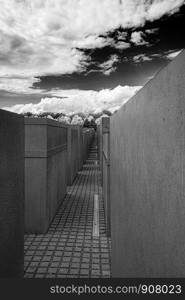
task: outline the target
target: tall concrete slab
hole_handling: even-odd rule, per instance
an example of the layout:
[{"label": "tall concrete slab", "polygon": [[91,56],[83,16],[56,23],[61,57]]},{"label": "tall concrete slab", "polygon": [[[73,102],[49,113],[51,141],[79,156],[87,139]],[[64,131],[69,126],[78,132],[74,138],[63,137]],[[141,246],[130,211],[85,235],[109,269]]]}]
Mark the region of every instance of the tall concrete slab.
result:
[{"label": "tall concrete slab", "polygon": [[110,131],[111,151],[110,155],[111,169],[111,185],[110,185],[112,232],[112,269],[113,277],[185,277],[185,186],[184,182],[185,166],[185,51],[183,51],[168,65],[163,69],[117,112],[111,119]]},{"label": "tall concrete slab", "polygon": [[45,119],[40,119],[26,118],[25,121],[25,229],[27,233],[45,233],[47,230],[58,208],[66,193],[67,183],[67,127],[64,125],[56,121]]},{"label": "tall concrete slab", "polygon": [[6,111],[0,110],[0,278],[12,277],[21,277],[23,276],[24,230],[24,119],[22,116],[12,113]]},{"label": "tall concrete slab", "polygon": [[82,135],[82,146],[83,158],[83,162],[87,162],[86,161],[88,157],[88,154],[90,145],[92,142],[95,136],[95,134],[94,129],[90,128],[83,128]]},{"label": "tall concrete slab", "polygon": [[68,168],[67,173],[68,173],[67,177],[68,177],[67,181],[68,185],[70,185],[72,184],[79,169],[79,135],[78,130],[79,132],[79,126],[77,125],[70,125],[68,126],[67,143],[68,163]]},{"label": "tall concrete slab", "polygon": [[102,194],[104,205],[105,212],[106,232],[109,237],[111,235],[110,224],[111,226],[110,219],[110,118],[108,117],[103,117],[101,121],[101,127],[100,131],[101,133],[100,137],[101,141],[100,140],[101,150],[101,155],[100,153],[101,160],[101,164],[102,184]]},{"label": "tall concrete slab", "polygon": [[89,146],[92,141],[94,137],[94,130],[92,129],[84,129],[82,126],[78,125],[68,125],[67,142],[68,163],[68,171],[67,169],[68,176],[67,174],[68,180],[67,178],[68,186],[72,184],[77,174],[77,173],[82,167],[87,158]]}]

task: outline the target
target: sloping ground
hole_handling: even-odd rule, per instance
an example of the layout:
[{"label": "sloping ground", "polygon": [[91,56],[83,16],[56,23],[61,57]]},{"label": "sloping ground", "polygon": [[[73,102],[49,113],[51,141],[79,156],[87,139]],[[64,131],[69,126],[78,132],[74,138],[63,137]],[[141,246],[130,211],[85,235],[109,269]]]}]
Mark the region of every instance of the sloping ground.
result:
[{"label": "sloping ground", "polygon": [[[95,141],[90,150],[88,159],[81,170],[78,174],[73,184],[70,188],[51,225],[47,234],[37,235],[32,234],[25,236],[25,278],[48,278],[79,277],[89,278],[94,277],[101,278],[110,277],[110,241],[106,236],[105,228],[104,209],[101,197],[100,174],[99,167],[97,163],[97,149]],[[95,224],[94,211],[94,198],[99,201],[99,212],[95,211],[99,217],[99,222]],[[97,227],[93,232],[93,225]]]}]

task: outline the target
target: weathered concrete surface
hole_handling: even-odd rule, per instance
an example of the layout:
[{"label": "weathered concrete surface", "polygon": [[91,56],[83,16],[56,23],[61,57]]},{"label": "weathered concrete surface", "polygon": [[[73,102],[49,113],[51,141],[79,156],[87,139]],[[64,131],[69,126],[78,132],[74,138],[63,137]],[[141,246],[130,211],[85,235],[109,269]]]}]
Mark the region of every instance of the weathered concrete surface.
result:
[{"label": "weathered concrete surface", "polygon": [[6,111],[0,110],[0,277],[23,277],[23,264],[24,242],[23,238],[24,234],[24,119],[20,116]]},{"label": "weathered concrete surface", "polygon": [[97,137],[97,142],[98,154],[97,152],[98,156],[98,159],[100,167],[101,165],[101,159],[100,154],[101,156],[101,152],[100,145],[101,147],[100,142],[101,142],[100,137],[101,137],[100,134],[100,128],[101,130],[100,125],[99,123],[97,126],[97,133],[96,131]]},{"label": "weathered concrete surface", "polygon": [[25,197],[26,206],[25,204],[25,220],[26,232],[33,233],[43,233],[47,231],[48,227],[54,216],[58,207],[66,194],[67,180],[67,127],[56,121],[45,119],[36,119],[26,118],[25,121]]},{"label": "weathered concrete surface", "polygon": [[97,129],[98,145],[98,149],[99,157],[98,155],[99,160],[100,170],[100,177],[101,185],[103,185],[103,158],[102,143],[103,142],[102,137],[102,124],[100,124]]},{"label": "weathered concrete surface", "polygon": [[111,191],[112,245],[112,269],[113,277],[185,277],[185,187],[184,183],[185,161],[185,66],[185,52],[182,52],[152,80],[120,109],[111,119]]},{"label": "weathered concrete surface", "polygon": [[81,170],[83,166],[83,146],[82,142],[83,144],[82,130],[83,130],[82,126],[78,126],[78,162],[79,160],[78,165],[78,169]]},{"label": "weathered concrete surface", "polygon": [[67,169],[68,175],[68,179],[67,181],[68,185],[71,185],[79,169],[79,149],[78,130],[79,130],[78,126],[74,125],[69,125],[68,127],[67,144],[68,162],[68,171]]},{"label": "weathered concrete surface", "polygon": [[82,168],[84,162],[86,161],[88,153],[88,150],[94,136],[94,130],[92,129],[83,129],[82,126],[76,125],[69,125],[68,128],[67,140],[68,140],[67,144],[68,160],[68,181],[67,179],[68,185],[72,184],[76,176],[78,171]]},{"label": "weathered concrete surface", "polygon": [[83,157],[83,161],[84,163],[87,159],[88,157],[88,152],[90,145],[91,144],[95,134],[94,129],[90,128],[83,128],[82,135],[82,141]]},{"label": "weathered concrete surface", "polygon": [[102,193],[104,204],[105,211],[106,231],[108,236],[110,236],[111,232],[110,227],[110,118],[106,117],[103,117],[101,121],[100,138],[100,144],[101,146],[100,150],[101,154],[100,153],[101,161],[101,165],[100,163],[101,168],[102,180]]}]

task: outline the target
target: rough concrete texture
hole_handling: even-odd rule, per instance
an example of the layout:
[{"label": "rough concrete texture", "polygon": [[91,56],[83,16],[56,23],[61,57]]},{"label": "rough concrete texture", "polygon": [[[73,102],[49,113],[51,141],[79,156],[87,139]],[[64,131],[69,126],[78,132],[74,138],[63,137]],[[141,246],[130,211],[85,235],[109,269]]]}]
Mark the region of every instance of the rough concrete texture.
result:
[{"label": "rough concrete texture", "polygon": [[23,259],[24,239],[23,241],[24,229],[24,119],[20,116],[6,111],[0,110],[0,277],[23,277]]},{"label": "rough concrete texture", "polygon": [[83,157],[83,161],[85,162],[87,160],[88,156],[88,150],[93,139],[95,134],[94,129],[90,128],[84,128],[82,131],[82,141]]},{"label": "rough concrete texture", "polygon": [[83,129],[82,126],[76,125],[72,125],[68,126],[68,135],[67,133],[68,139],[67,145],[68,159],[68,171],[67,169],[68,175],[68,181],[67,179],[68,185],[72,184],[76,176],[78,171],[82,168],[84,162],[86,161],[88,153],[88,149],[92,140],[94,136],[94,130],[90,129]]},{"label": "rough concrete texture", "polygon": [[78,136],[78,130],[79,130],[78,126],[73,125],[69,125],[68,128],[67,148],[68,158],[68,171],[67,169],[68,174],[68,176],[67,174],[68,179],[67,181],[68,185],[71,185],[79,169],[79,148],[78,141],[79,143]]},{"label": "rough concrete texture", "polygon": [[101,147],[100,152],[101,150],[101,155],[100,155],[102,160],[101,163],[102,183],[102,188],[104,205],[105,209],[106,230],[108,236],[110,236],[111,232],[110,231],[110,118],[104,117],[103,117],[101,121],[101,133],[100,137],[101,141],[100,143]]},{"label": "rough concrete texture", "polygon": [[83,153],[82,149],[83,145],[82,142],[83,144],[82,130],[83,130],[82,126],[78,126],[78,158],[79,162],[78,165],[78,169],[81,170],[83,166]]},{"label": "rough concrete texture", "polygon": [[66,194],[67,182],[67,127],[56,121],[44,119],[29,119],[25,119],[25,203],[25,227],[27,233],[43,233],[47,231],[48,227],[54,216],[58,207]]},{"label": "rough concrete texture", "polygon": [[111,202],[112,234],[112,269],[113,277],[185,277],[185,188],[184,183],[185,161],[185,146],[184,142],[185,130],[185,50],[163,69],[142,89],[119,110],[111,119]]}]

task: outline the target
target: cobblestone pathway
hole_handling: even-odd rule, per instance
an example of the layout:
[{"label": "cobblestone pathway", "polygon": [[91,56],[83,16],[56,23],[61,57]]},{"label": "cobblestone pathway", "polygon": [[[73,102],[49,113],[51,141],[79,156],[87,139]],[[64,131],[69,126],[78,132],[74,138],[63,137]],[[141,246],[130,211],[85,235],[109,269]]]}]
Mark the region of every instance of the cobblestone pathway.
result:
[{"label": "cobblestone pathway", "polygon": [[[68,188],[68,192],[53,221],[47,233],[47,234],[32,235],[25,235],[25,278],[48,278],[79,277],[90,278],[92,277],[103,278],[111,276],[110,267],[110,241],[106,236],[104,214],[104,209],[101,197],[100,176],[99,167],[96,162],[97,158],[96,144],[93,144],[90,150],[89,157],[82,169],[78,174],[72,186]],[[93,237],[94,196],[95,194],[99,194],[99,237]]]}]

